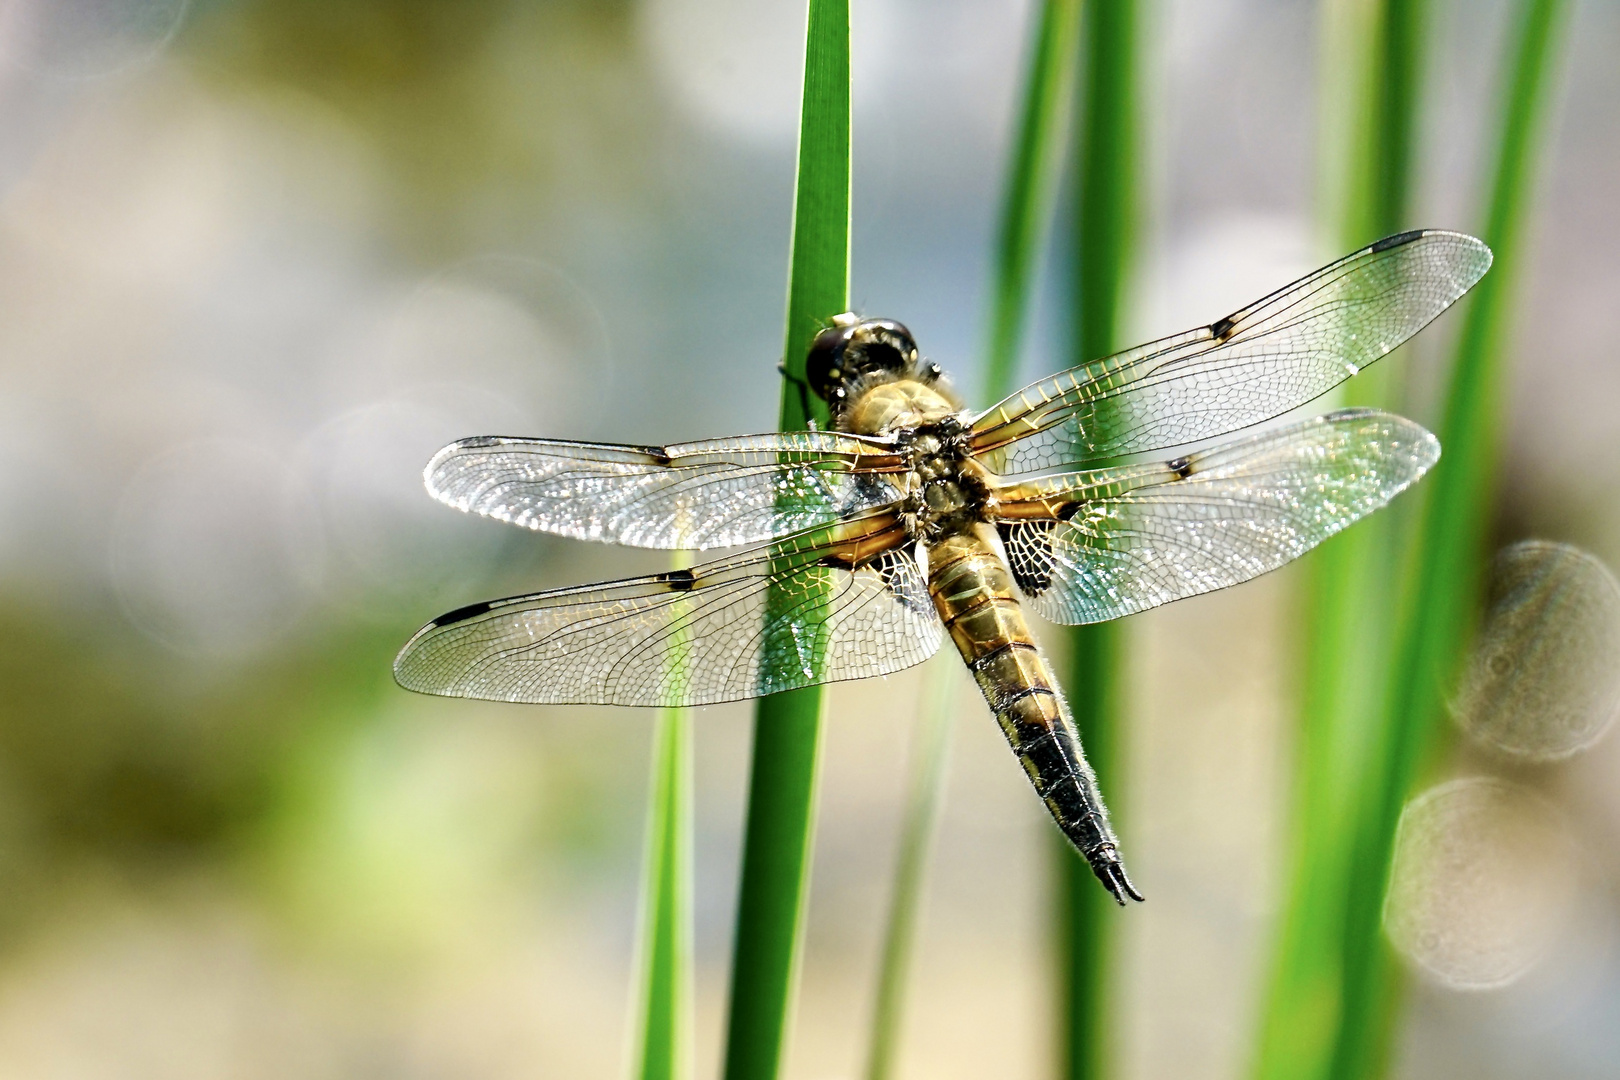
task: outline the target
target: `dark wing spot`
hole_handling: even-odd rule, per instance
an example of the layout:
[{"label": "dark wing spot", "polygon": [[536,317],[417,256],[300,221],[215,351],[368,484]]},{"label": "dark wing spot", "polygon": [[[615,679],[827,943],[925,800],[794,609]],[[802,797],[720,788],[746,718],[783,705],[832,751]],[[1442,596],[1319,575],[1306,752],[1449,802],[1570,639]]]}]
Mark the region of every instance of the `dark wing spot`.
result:
[{"label": "dark wing spot", "polygon": [[1423,236],[1425,230],[1412,230],[1385,237],[1373,243],[1369,249],[1371,253],[1379,253],[1411,242]]},{"label": "dark wing spot", "polygon": [[1209,330],[1217,342],[1225,342],[1231,336],[1236,324],[1233,317],[1227,316],[1210,325]]},{"label": "dark wing spot", "polygon": [[1192,474],[1192,463],[1188,457],[1184,456],[1166,462],[1166,467],[1172,471],[1178,478],[1185,479]]},{"label": "dark wing spot", "polygon": [[659,574],[656,579],[666,585],[673,591],[687,591],[693,588],[695,584],[695,573],[689,569],[676,569]]},{"label": "dark wing spot", "polygon": [[998,522],[997,527],[1007,551],[1009,568],[1018,587],[1030,599],[1036,598],[1050,587],[1055,559],[1052,551],[1051,534],[1055,522],[1034,522],[1012,523]]},{"label": "dark wing spot", "polygon": [[884,559],[878,559],[874,567],[886,587],[892,592],[896,575],[896,568],[890,560]]},{"label": "dark wing spot", "polygon": [[441,628],[477,617],[491,610],[493,606],[492,602],[485,601],[472,604],[454,610],[439,617],[433,621],[432,626],[436,628]]},{"label": "dark wing spot", "polygon": [[870,473],[855,473],[853,482],[850,486],[850,497],[840,509],[843,516],[849,516],[864,508],[877,505],[881,502],[885,487],[891,487],[891,481],[884,476]]}]

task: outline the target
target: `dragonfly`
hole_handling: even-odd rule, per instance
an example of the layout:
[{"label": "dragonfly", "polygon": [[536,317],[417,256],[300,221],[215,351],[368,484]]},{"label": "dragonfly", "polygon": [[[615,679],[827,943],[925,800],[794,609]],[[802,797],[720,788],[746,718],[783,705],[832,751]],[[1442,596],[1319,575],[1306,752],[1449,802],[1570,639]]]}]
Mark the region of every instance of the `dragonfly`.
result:
[{"label": "dragonfly", "polygon": [[512,702],[694,707],[896,672],[928,659],[950,638],[1051,817],[1118,904],[1139,900],[1077,726],[1026,612],[1059,624],[1095,624],[1240,583],[1280,567],[1394,498],[1437,462],[1439,441],[1415,422],[1378,410],[1349,408],[1215,442],[1309,403],[1404,343],[1464,294],[1491,266],[1485,243],[1454,231],[1419,230],[1386,237],[1214,322],[1043,378],[979,413],[965,408],[938,365],[925,359],[901,322],[843,314],[810,342],[801,387],[828,403],[829,428],[731,437],[659,447],[497,436],[470,437],[439,450],[424,470],[428,492],[455,509],[566,537],[653,549],[737,549],[686,569],[475,603],[439,616],[412,636],[393,665],[396,680],[411,691]]}]

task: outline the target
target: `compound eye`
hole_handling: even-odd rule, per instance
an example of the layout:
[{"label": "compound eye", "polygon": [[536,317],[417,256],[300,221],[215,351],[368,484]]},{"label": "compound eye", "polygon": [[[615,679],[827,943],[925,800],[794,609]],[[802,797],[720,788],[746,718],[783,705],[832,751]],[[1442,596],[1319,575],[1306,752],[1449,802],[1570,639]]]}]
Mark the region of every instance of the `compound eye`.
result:
[{"label": "compound eye", "polygon": [[893,320],[882,320],[871,323],[876,332],[875,336],[879,336],[893,346],[905,364],[914,364],[918,358],[918,350],[911,332],[905,325]]},{"label": "compound eye", "polygon": [[906,365],[905,357],[901,350],[889,341],[875,341],[856,347],[859,353],[859,368],[863,373],[878,371],[902,371]]},{"label": "compound eye", "polygon": [[917,358],[917,350],[909,331],[901,324],[892,320],[874,319],[864,321],[856,326],[847,346],[847,358],[843,365],[846,371],[858,375],[865,375],[877,372],[901,373],[911,368]]},{"label": "compound eye", "polygon": [[806,379],[812,391],[825,400],[830,400],[829,396],[834,387],[844,378],[843,361],[852,328],[835,326],[820,332],[814,340],[806,359]]}]

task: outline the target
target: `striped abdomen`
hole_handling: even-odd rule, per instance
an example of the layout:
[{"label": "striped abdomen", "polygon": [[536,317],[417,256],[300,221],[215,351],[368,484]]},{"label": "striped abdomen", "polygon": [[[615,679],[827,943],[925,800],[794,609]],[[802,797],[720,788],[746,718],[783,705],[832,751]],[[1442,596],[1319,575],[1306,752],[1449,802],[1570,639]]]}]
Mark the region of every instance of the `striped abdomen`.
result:
[{"label": "striped abdomen", "polygon": [[1065,836],[1087,859],[1096,875],[1122,905],[1127,896],[1142,900],[1126,876],[1093,771],[1085,759],[1074,722],[1048,665],[1030,633],[1012,586],[1010,572],[998,554],[975,532],[949,536],[929,548],[929,589],[935,606],[1033,784]]}]

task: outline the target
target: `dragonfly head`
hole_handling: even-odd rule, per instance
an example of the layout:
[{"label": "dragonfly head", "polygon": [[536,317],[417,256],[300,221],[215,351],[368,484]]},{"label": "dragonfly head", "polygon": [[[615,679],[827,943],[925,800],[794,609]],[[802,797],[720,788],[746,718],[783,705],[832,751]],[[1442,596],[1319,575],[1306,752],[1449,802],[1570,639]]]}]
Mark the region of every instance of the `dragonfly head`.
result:
[{"label": "dragonfly head", "polygon": [[807,358],[806,377],[811,389],[837,411],[850,397],[855,386],[876,376],[889,378],[910,377],[932,382],[939,378],[938,366],[922,362],[910,330],[897,321],[885,319],[862,319],[852,313],[836,316],[832,325],[817,335]]}]

